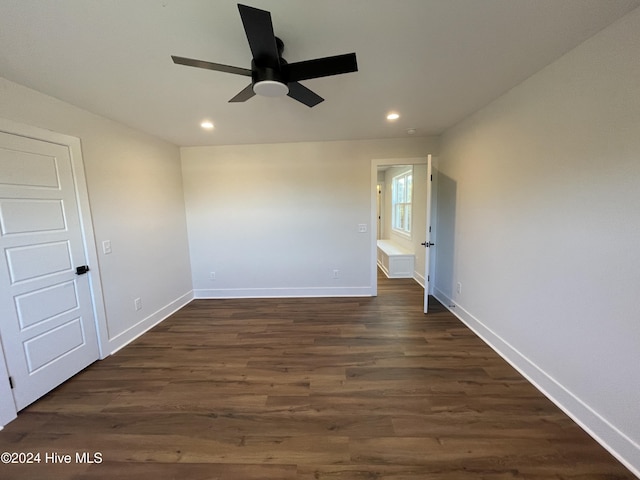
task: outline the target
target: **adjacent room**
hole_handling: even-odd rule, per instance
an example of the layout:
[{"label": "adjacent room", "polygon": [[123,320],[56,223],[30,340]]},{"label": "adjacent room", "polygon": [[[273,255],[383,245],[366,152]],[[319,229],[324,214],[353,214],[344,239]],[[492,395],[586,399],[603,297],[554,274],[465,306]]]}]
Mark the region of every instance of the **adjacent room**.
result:
[{"label": "adjacent room", "polygon": [[0,438],[1,478],[62,478],[389,479],[450,478],[607,479],[640,477],[640,254],[640,0],[325,0],[316,3],[293,0],[138,0],[134,2],[3,0],[0,4]]}]

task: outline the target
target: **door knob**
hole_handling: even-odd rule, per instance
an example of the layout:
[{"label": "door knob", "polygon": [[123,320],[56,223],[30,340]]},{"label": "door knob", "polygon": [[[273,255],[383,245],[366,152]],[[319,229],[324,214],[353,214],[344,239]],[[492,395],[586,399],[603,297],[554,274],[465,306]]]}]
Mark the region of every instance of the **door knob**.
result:
[{"label": "door knob", "polygon": [[88,265],[84,265],[76,268],[76,273],[77,275],[81,275],[85,274],[90,270]]}]

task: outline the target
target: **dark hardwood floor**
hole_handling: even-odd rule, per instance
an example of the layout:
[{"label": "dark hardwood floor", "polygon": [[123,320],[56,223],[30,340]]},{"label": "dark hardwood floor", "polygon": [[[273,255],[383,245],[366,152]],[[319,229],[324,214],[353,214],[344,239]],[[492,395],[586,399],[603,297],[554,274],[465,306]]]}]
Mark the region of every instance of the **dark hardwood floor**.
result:
[{"label": "dark hardwood floor", "polygon": [[[422,288],[411,280],[389,280],[380,276],[378,298],[196,300],[118,353],[93,365],[20,413],[0,434],[0,452],[39,452],[42,463],[26,465],[0,464],[1,479],[233,480],[342,479],[354,480],[481,479],[630,479],[635,477],[436,301],[428,315],[422,314]],[[102,463],[76,463],[76,453],[84,454]],[[66,454],[71,456],[71,464],[50,463]]]}]

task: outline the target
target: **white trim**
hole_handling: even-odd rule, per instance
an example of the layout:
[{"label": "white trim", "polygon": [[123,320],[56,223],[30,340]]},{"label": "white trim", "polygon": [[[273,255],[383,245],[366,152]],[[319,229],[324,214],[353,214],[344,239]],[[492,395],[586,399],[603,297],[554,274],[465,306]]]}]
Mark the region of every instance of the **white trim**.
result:
[{"label": "white trim", "polygon": [[99,269],[99,263],[89,201],[80,139],[69,137],[69,146],[77,197],[77,201],[82,229],[82,233],[87,264],[91,266],[89,274],[89,279],[92,302],[97,329],[99,350],[99,358],[104,359],[108,354],[105,349],[106,340],[108,331],[105,306],[102,291],[101,277]]},{"label": "white trim", "polygon": [[372,295],[370,287],[302,287],[300,288],[262,288],[198,289],[194,290],[194,298],[199,299],[218,299],[249,298],[286,298],[309,297],[367,297]]},{"label": "white trim", "polygon": [[109,354],[113,354],[132,342],[176,312],[192,301],[194,297],[193,291],[189,291],[145,318],[118,335],[108,340],[110,352]]},{"label": "white trim", "polygon": [[[106,356],[104,347],[108,334],[97,251],[96,247],[85,175],[80,138],[78,138],[6,119],[0,117],[0,131],[14,135],[57,144],[68,148],[70,156],[82,232],[84,250],[87,262],[91,269],[88,275],[97,332],[100,359]],[[0,395],[0,424],[4,423],[13,415],[17,414],[13,400],[13,394]],[[7,371],[2,347],[0,344],[0,374]],[[0,379],[0,394],[8,385],[8,374],[3,376],[6,380]]]},{"label": "white trim", "polygon": [[640,446],[550,375],[465,309],[438,289],[434,287],[434,296],[441,303],[506,361],[607,450],[636,476],[640,477]]}]

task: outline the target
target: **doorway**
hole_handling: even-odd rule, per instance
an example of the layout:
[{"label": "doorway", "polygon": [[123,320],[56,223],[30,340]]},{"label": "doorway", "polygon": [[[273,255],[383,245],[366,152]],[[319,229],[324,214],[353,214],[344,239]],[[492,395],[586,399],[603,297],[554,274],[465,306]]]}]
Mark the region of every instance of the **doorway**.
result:
[{"label": "doorway", "polygon": [[404,171],[413,170],[414,195],[412,209],[413,225],[411,235],[405,235],[403,245],[415,254],[415,263],[414,280],[425,288],[425,312],[427,304],[427,297],[430,292],[430,285],[433,285],[435,252],[434,248],[425,248],[425,244],[429,246],[435,237],[435,215],[427,215],[435,212],[434,198],[435,194],[433,176],[430,171],[433,158],[430,155],[426,157],[411,158],[373,159],[371,165],[371,225],[379,226],[375,235],[371,235],[372,241],[370,267],[371,275],[372,295],[376,296],[378,292],[377,262],[378,258],[377,239],[390,237],[389,227],[392,207],[390,205],[390,182],[395,173],[399,175]]}]

